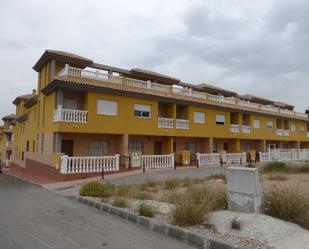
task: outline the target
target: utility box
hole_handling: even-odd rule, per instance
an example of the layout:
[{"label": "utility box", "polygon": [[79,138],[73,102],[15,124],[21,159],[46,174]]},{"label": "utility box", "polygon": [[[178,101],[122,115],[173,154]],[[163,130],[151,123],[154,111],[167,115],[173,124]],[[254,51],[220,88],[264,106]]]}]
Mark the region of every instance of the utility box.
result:
[{"label": "utility box", "polygon": [[174,153],[176,164],[181,165],[189,165],[190,163],[190,151],[179,151]]},{"label": "utility box", "polygon": [[228,167],[226,170],[227,183],[228,191],[228,209],[232,211],[244,212],[253,213],[262,213],[263,201],[258,169],[256,168],[232,167]]},{"label": "utility box", "polygon": [[130,158],[130,168],[140,168],[141,166],[141,153],[131,153]]}]

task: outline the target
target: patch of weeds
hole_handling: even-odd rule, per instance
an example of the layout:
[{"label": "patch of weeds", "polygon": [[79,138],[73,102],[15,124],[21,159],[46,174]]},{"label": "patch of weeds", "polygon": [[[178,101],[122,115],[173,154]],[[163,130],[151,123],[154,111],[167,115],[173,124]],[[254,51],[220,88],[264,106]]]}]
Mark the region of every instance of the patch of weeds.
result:
[{"label": "patch of weeds", "polygon": [[268,180],[273,181],[287,181],[288,179],[288,177],[280,175],[271,175],[267,177]]},{"label": "patch of weeds", "polygon": [[226,175],[222,173],[218,174],[216,174],[208,176],[204,179],[207,181],[212,180],[216,180],[220,179],[224,181],[225,183],[227,182]]},{"label": "patch of weeds", "polygon": [[126,199],[121,197],[116,197],[118,198],[115,198],[112,204],[113,206],[121,208],[124,208],[128,206],[127,200]]},{"label": "patch of weeds", "polygon": [[270,190],[264,193],[265,199],[265,212],[266,214],[286,221],[293,222],[302,226],[309,229],[309,198],[305,189],[300,188],[299,185],[293,185],[285,186],[277,185]]},{"label": "patch of weeds", "polygon": [[138,211],[139,215],[147,217],[154,217],[155,211],[153,207],[147,204],[143,203],[141,203],[138,208]]},{"label": "patch of weeds", "polygon": [[270,163],[269,163],[262,168],[262,173],[267,173],[278,172],[290,174],[309,173],[309,164],[305,163],[297,165],[294,165],[281,162],[272,162]]},{"label": "patch of weeds", "polygon": [[109,197],[113,195],[115,190],[115,186],[111,184],[103,184],[95,182],[90,182],[81,187],[79,194],[82,196],[101,197]]},{"label": "patch of weeds", "polygon": [[140,186],[142,190],[147,190],[149,188],[154,188],[161,183],[159,183],[159,182],[147,179],[146,178],[145,182],[143,182]]},{"label": "patch of weeds", "polygon": [[179,186],[181,182],[180,179],[176,178],[172,178],[165,181],[165,189],[175,189]]},{"label": "patch of weeds", "polygon": [[135,192],[134,195],[135,196],[131,196],[135,199],[144,200],[151,200],[153,199],[153,195],[150,193],[146,191],[137,191],[139,192]]}]

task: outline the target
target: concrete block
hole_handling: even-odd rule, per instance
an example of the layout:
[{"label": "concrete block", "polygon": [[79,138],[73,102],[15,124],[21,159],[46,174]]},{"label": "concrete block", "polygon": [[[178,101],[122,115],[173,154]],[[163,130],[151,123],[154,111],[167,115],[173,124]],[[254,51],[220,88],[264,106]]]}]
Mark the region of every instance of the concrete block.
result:
[{"label": "concrete block", "polygon": [[168,231],[168,227],[166,225],[162,224],[158,224],[154,223],[153,226],[152,230],[159,233],[164,234],[166,235]]},{"label": "concrete block", "polygon": [[118,215],[119,211],[118,208],[112,207],[110,207],[110,213]]},{"label": "concrete block", "polygon": [[150,228],[151,228],[151,224],[152,226],[150,219],[149,219],[145,217],[139,217],[139,224],[145,227]]},{"label": "concrete block", "polygon": [[187,234],[187,239],[188,243],[198,247],[199,248],[203,249],[206,248],[208,242],[206,238],[201,235],[195,233],[190,231],[188,231]]},{"label": "concrete block", "polygon": [[228,190],[228,209],[232,211],[244,212],[261,213],[263,210],[263,204],[261,186],[259,179],[259,173],[257,168],[230,167],[226,169],[227,182]]},{"label": "concrete block", "polygon": [[125,210],[119,210],[118,212],[118,216],[122,218],[127,219],[128,215],[128,212]]},{"label": "concrete block", "polygon": [[130,220],[132,222],[137,223],[139,220],[139,216],[138,216],[134,214],[129,213],[128,216],[128,220]]},{"label": "concrete block", "polygon": [[102,210],[106,212],[110,212],[110,206],[103,204],[102,205]]},{"label": "concrete block", "polygon": [[260,185],[258,169],[256,168],[234,167],[229,167],[226,169],[226,173],[228,190],[234,192],[247,194],[252,195],[260,195],[261,193],[261,185]]},{"label": "concrete block", "polygon": [[238,249],[235,247],[231,246],[231,245],[219,240],[213,239],[212,238],[209,242],[209,246],[205,248],[214,249]]},{"label": "concrete block", "polygon": [[183,229],[173,226],[169,225],[171,226],[168,226],[168,235],[175,238],[182,240],[185,240],[186,238],[186,231]]},{"label": "concrete block", "polygon": [[100,209],[101,209],[101,204],[96,202],[94,205],[95,208]]}]

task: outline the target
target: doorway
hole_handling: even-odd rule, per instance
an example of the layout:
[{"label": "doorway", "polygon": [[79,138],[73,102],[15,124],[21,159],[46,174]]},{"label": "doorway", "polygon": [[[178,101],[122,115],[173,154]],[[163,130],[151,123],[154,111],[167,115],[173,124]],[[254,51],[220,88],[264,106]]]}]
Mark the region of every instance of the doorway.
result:
[{"label": "doorway", "polygon": [[154,144],[154,154],[157,155],[161,155],[162,153],[162,142],[160,141],[155,141]]},{"label": "doorway", "polygon": [[73,155],[73,140],[62,140],[61,145],[61,153],[65,153],[64,154],[69,156],[70,157],[74,156]]}]

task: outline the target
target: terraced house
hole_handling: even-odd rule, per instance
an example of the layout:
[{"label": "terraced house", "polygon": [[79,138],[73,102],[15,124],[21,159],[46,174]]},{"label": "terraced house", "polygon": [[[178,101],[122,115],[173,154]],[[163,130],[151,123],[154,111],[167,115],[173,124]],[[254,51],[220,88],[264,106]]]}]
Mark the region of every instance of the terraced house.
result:
[{"label": "terraced house", "polygon": [[[105,65],[77,55],[60,51],[46,50],[33,67],[38,74],[37,91],[29,95],[18,97],[14,102],[17,108],[17,116],[15,128],[16,138],[14,146],[13,163],[23,167],[39,167],[59,170],[64,155],[67,155],[66,160],[76,156],[85,164],[89,165],[88,158],[106,155],[120,155],[114,160],[120,160],[120,167],[124,164],[126,156],[136,152],[151,155],[169,154],[173,152],[190,151],[192,162],[196,153],[229,152],[264,151],[269,147],[302,149],[309,148],[309,120],[307,114],[294,112],[291,105],[250,95],[242,95],[207,84],[190,84],[173,77],[137,68],[129,70]],[[100,163],[91,160],[91,164]],[[68,165],[73,163],[69,160]]]},{"label": "terraced house", "polygon": [[2,118],[2,120],[4,123],[4,125],[0,127],[0,157],[1,161],[4,165],[8,166],[11,160],[12,153],[12,149],[13,131],[13,123],[15,119],[15,114],[10,114],[12,115],[8,115]]}]

